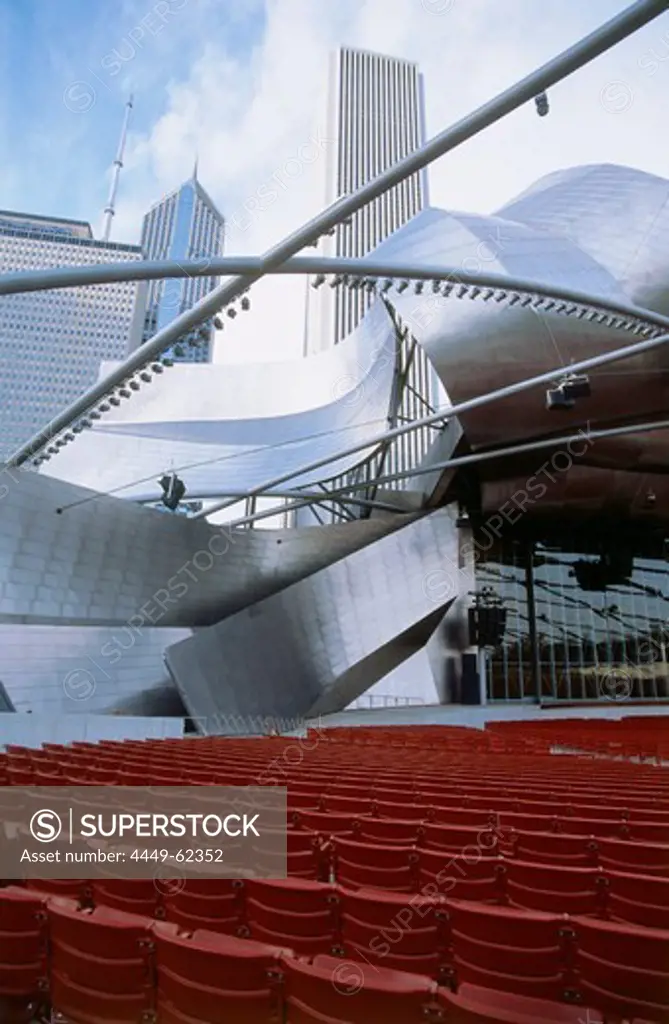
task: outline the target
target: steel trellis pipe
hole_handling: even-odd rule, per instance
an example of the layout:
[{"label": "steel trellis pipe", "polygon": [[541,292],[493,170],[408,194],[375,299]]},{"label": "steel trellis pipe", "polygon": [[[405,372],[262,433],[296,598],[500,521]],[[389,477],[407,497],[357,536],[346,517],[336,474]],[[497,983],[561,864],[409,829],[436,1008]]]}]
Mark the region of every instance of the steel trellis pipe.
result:
[{"label": "steel trellis pipe", "polygon": [[[320,459],[264,482],[248,492],[251,495],[270,490],[305,473],[309,473],[325,465],[415,430],[441,420],[445,420],[537,386],[552,383],[566,373],[577,373],[637,356],[666,344],[669,340],[669,333],[570,364],[568,368],[561,367],[511,384],[492,392],[464,401],[406,425],[385,432],[337,453]],[[197,514],[192,518],[202,518],[224,510],[237,502],[233,501],[222,503]]]},{"label": "steel trellis pipe", "polygon": [[[569,444],[574,441],[583,440],[584,434],[582,429],[579,433],[554,437],[496,449],[488,449],[434,463],[429,466],[413,468],[380,477],[374,481],[375,486],[379,486],[434,473],[436,471],[459,468],[463,466],[545,450]],[[669,429],[669,419],[645,423],[629,424],[618,427],[587,430],[586,438],[593,441],[609,438]],[[231,528],[246,525],[260,519],[269,518],[283,512],[308,507],[313,503],[306,499],[276,506],[230,522],[225,525]],[[328,492],[332,501],[340,500],[341,496],[369,487],[369,483],[357,483]],[[394,508],[392,511],[409,515],[428,514],[435,509],[423,509],[416,511]],[[199,495],[201,500],[206,500],[205,495]]]},{"label": "steel trellis pipe", "polygon": [[[428,264],[398,264],[376,259],[343,257],[327,258],[315,257],[293,257],[263,275],[348,275],[352,277],[390,278],[423,281],[439,280],[452,283],[528,293],[574,304],[600,306],[623,316],[639,318],[663,327],[669,327],[669,317],[605,295],[596,295],[551,283],[480,270],[468,271],[458,267]],[[252,275],[261,271],[262,259],[258,257],[222,257],[210,260],[205,266],[201,261],[159,261],[60,268],[0,275],[0,296],[59,288],[127,281],[234,274]],[[437,301],[444,296],[423,294],[423,301]]]},{"label": "steel trellis pipe", "polygon": [[42,448],[47,441],[89,410],[94,403],[102,400],[110,388],[118,385],[193,328],[233,300],[265,274],[320,238],[325,233],[400,182],[466,141],[592,60],[667,10],[669,0],[638,0],[621,13],[453,126],[444,130],[425,145],[352,194],[340,199],[263,255],[260,269],[249,276],[236,277],[220,285],[188,311],[182,314],[125,360],[123,364],[63,411],[49,424],[11,456],[7,463],[11,466],[20,465]]}]

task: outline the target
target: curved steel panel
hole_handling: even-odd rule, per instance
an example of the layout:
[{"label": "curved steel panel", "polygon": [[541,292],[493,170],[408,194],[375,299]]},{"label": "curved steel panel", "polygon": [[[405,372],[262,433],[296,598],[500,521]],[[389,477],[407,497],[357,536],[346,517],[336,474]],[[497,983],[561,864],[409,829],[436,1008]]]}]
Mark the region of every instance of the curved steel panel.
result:
[{"label": "curved steel panel", "polygon": [[[280,363],[225,365],[175,365],[85,433],[40,470],[47,475],[126,498],[147,494],[147,480],[153,482],[164,471],[176,466],[189,491],[208,493],[244,490],[258,485],[277,472],[296,470],[310,461],[336,455],[339,451],[376,435],[386,426],[395,364],[396,339],[394,326],[383,303],[378,303],[360,327],[343,344],[312,358]],[[299,475],[290,483],[293,488],[344,472],[364,459],[365,451],[332,462],[327,470]],[[161,495],[156,482],[156,501]]]},{"label": "curved steel panel", "polygon": [[[472,289],[459,299],[457,286],[451,296],[407,293],[392,298],[398,312],[428,354],[452,402],[457,403],[561,366],[567,370],[574,361],[623,347],[630,339],[624,332],[584,320],[495,301],[471,300]],[[611,273],[568,239],[495,217],[487,218],[428,209],[380,246],[374,256],[433,263],[436,255],[450,263],[459,260],[464,271],[485,264],[488,269],[589,292],[595,301],[625,301],[626,295]],[[591,372],[592,398],[579,402],[573,410],[556,413],[545,410],[545,388],[535,389],[461,415],[467,441],[474,447],[534,438],[589,424],[601,426],[623,420],[652,418],[667,408],[669,352],[658,349],[614,367],[605,367]],[[609,456],[616,442],[608,443]]]},{"label": "curved steel panel", "polygon": [[669,313],[669,181],[634,168],[607,164],[587,166],[558,171],[543,178],[498,211],[498,215],[539,229],[552,236],[564,235],[610,272],[633,302],[663,314]]}]

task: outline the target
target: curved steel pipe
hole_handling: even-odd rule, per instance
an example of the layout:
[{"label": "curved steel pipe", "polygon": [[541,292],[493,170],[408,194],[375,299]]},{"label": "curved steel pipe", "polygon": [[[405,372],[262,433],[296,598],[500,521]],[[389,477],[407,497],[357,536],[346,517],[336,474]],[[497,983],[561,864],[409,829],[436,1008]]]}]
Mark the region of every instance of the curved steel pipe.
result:
[{"label": "curved steel pipe", "polygon": [[453,126],[444,130],[423,146],[350,195],[342,197],[306,224],[262,255],[259,269],[247,276],[238,276],[218,286],[191,309],[182,314],[138,349],[102,382],[98,383],[64,410],[49,424],[9,458],[8,466],[20,465],[42,448],[45,443],[104,398],[111,388],[117,386],[193,328],[235,299],[258,279],[280,265],[371,201],[430,163],[468,140],[589,62],[667,10],[669,0],[638,0],[621,13]]},{"label": "curved steel pipe", "polygon": [[[517,445],[459,456],[424,467],[419,467],[379,477],[373,481],[373,486],[377,487],[424,475],[428,475],[436,471],[457,468],[467,465],[530,453],[568,444],[583,439],[585,433],[581,432]],[[613,437],[669,429],[669,419],[660,421],[587,431],[586,437],[592,441]],[[307,499],[273,507],[233,521],[227,524],[230,528],[241,526],[285,512],[310,506],[312,502]],[[365,482],[350,485],[330,491],[329,498],[334,501],[341,500],[341,495],[369,488],[371,483]],[[432,510],[424,509],[425,514]]]},{"label": "curved steel pipe", "polygon": [[[309,473],[329,463],[391,440],[411,431],[483,406],[540,385],[550,384],[564,375],[565,367],[559,368],[519,381],[487,394],[475,397],[423,418],[385,432],[327,458],[316,460],[297,469],[274,478],[249,491],[249,496],[275,488],[288,481],[305,473]],[[594,368],[637,356],[669,342],[669,333],[639,342],[608,353],[604,353],[569,365],[569,372],[577,374]],[[194,518],[201,518],[224,510],[237,502],[222,502],[207,511],[198,513]]]},{"label": "curved steel pipe", "polygon": [[[329,258],[315,257],[294,257],[269,271],[265,275],[346,275],[357,278],[372,277],[426,281],[439,280],[452,283],[526,293],[579,305],[601,306],[611,312],[669,328],[669,318],[633,304],[540,281],[484,271],[467,271],[457,267],[434,265],[392,264],[382,260],[344,257]],[[179,263],[175,261],[150,261],[138,263],[108,264],[22,272],[0,276],[0,295],[128,281],[233,274],[253,275],[260,272],[262,260],[258,257],[221,257],[204,263],[198,260]]]}]

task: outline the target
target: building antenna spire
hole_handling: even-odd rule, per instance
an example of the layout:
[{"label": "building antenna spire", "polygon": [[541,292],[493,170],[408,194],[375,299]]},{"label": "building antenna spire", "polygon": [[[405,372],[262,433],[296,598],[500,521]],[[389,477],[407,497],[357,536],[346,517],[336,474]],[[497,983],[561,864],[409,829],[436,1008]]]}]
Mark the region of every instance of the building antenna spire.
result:
[{"label": "building antenna spire", "polygon": [[199,155],[196,151],[194,162],[194,165],[192,175],[192,180],[197,182],[198,178],[198,169]]},{"label": "building antenna spire", "polygon": [[123,159],[130,116],[133,106],[133,97],[131,94],[125,106],[125,114],[117,154],[113,164],[113,170],[112,181],[108,201],[104,211],[105,217],[103,232],[103,240],[108,242],[111,232],[112,220],[115,214],[115,205],[121,168],[123,167]]}]

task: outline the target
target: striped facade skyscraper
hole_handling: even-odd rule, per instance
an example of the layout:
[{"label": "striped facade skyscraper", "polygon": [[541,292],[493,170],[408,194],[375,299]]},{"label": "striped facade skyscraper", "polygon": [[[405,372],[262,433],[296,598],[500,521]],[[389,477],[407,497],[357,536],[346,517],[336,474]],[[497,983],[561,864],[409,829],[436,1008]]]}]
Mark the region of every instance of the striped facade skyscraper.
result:
[{"label": "striped facade skyscraper", "polygon": [[[224,244],[224,218],[198,180],[196,163],[192,177],[179,188],[156,203],[144,217],[141,241],[142,252],[147,260],[204,260],[222,255]],[[147,340],[182,313],[193,306],[219,283],[217,276],[197,276],[178,279],[157,280],[149,282],[144,340]],[[201,325],[196,334],[179,342],[170,353],[177,362],[210,362],[214,322],[209,321]]]},{"label": "striped facade skyscraper", "polygon": [[[63,409],[99,380],[101,362],[122,360],[141,343],[146,291],[144,282],[117,282],[86,287],[76,287],[6,295],[0,302],[0,462],[44,427]],[[0,274],[65,267],[140,261],[141,253],[139,246],[94,239],[89,222],[0,210]]]},{"label": "striped facade skyscraper", "polygon": [[[415,63],[366,51],[342,48],[331,55],[329,73],[327,134],[328,138],[326,200],[328,204],[360,187],[421,146],[426,139],[423,77]],[[428,205],[427,175],[424,169],[393,188],[358,212],[323,242],[320,252],[325,256],[364,257],[386,238]],[[325,287],[308,293],[306,353],[321,351],[343,340],[356,326],[373,300],[369,294],[343,287],[334,290]]]}]

